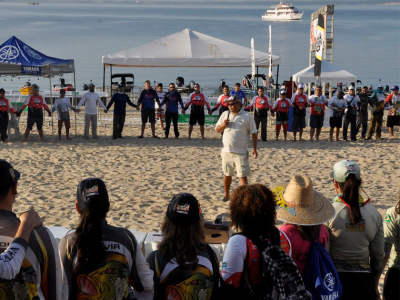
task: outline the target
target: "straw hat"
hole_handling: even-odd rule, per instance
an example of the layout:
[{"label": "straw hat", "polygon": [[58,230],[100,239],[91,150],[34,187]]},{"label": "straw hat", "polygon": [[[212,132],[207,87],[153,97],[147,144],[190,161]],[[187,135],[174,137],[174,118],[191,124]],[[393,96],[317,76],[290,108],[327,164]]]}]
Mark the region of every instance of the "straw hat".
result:
[{"label": "straw hat", "polygon": [[289,183],[278,183],[271,186],[270,188],[275,195],[276,199],[277,218],[282,221],[284,221],[292,224],[309,226],[321,224],[328,221],[334,217],[335,211],[330,201],[320,193],[314,190],[311,179],[307,176],[303,175],[295,175]]}]

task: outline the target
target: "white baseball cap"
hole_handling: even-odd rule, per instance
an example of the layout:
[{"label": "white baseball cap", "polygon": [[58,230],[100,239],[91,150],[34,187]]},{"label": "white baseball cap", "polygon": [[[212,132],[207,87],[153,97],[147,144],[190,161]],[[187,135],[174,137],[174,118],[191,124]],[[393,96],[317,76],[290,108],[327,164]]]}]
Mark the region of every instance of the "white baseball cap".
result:
[{"label": "white baseball cap", "polygon": [[287,93],[286,90],[282,90],[281,89],[280,94],[286,94]]},{"label": "white baseball cap", "polygon": [[384,85],[383,84],[379,84],[378,87],[379,88],[384,88]]},{"label": "white baseball cap", "polygon": [[350,86],[349,89],[350,90],[355,90],[355,87],[354,86]]},{"label": "white baseball cap", "polygon": [[299,84],[298,87],[298,89],[304,88],[304,85],[303,84]]},{"label": "white baseball cap", "polygon": [[354,161],[348,160],[344,160],[335,164],[333,168],[333,172],[331,173],[330,177],[341,183],[345,182],[346,179],[349,174],[354,174],[357,180],[360,180],[360,168]]}]

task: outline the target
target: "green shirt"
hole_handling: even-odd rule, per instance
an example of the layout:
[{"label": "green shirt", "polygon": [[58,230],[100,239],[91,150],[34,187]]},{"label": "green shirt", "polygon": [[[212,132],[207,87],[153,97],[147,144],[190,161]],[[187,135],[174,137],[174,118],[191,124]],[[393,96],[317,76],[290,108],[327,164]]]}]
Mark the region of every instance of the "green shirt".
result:
[{"label": "green shirt", "polygon": [[400,232],[399,234],[400,228],[400,215],[395,214],[395,208],[391,206],[386,212],[383,223],[384,227],[385,247],[385,254],[387,257],[390,253],[389,264],[389,268],[393,268],[400,269]]}]

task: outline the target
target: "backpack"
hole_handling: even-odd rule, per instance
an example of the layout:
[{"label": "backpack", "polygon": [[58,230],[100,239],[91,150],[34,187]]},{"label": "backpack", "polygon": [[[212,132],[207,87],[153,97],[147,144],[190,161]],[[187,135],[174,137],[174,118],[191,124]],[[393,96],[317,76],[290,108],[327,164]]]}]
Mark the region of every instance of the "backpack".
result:
[{"label": "backpack", "polygon": [[219,271],[219,262],[213,249],[207,244],[207,252],[209,256],[213,269],[214,283],[210,300],[239,300],[239,298],[235,286],[226,284],[222,278]]},{"label": "backpack", "polygon": [[339,300],[343,292],[342,284],[341,283],[335,267],[328,253],[320,243],[318,238],[318,241],[312,243],[308,253],[308,257],[306,266],[304,270],[304,283],[306,288],[312,295],[313,300],[322,300],[326,299],[335,300]]},{"label": "backpack", "polygon": [[292,259],[280,246],[279,230],[275,227],[275,232],[272,238],[272,244],[256,236],[250,236],[243,234],[255,244],[261,253],[262,267],[262,273],[265,285],[263,295],[257,299],[270,300],[274,299],[279,300],[312,300],[311,294],[306,290],[297,266]]}]

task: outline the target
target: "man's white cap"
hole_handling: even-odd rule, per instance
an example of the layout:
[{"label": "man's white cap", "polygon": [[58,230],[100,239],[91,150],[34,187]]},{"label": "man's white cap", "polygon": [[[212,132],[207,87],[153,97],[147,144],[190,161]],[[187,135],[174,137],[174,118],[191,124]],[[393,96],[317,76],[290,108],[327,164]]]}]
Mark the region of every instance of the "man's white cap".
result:
[{"label": "man's white cap", "polygon": [[286,94],[287,93],[286,90],[282,90],[281,89],[280,94]]},{"label": "man's white cap", "polygon": [[298,87],[298,89],[304,88],[304,85],[303,84],[299,84]]},{"label": "man's white cap", "polygon": [[333,168],[333,172],[332,172],[330,177],[341,183],[345,182],[346,179],[348,175],[353,174],[354,174],[357,180],[360,180],[360,168],[354,161],[348,160],[344,160],[335,164]]},{"label": "man's white cap", "polygon": [[350,86],[349,89],[350,90],[355,90],[355,87],[354,86]]},{"label": "man's white cap", "polygon": [[378,87],[379,88],[384,88],[384,85],[383,84],[379,84]]}]

